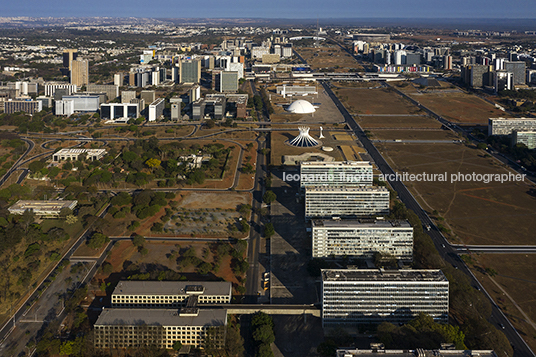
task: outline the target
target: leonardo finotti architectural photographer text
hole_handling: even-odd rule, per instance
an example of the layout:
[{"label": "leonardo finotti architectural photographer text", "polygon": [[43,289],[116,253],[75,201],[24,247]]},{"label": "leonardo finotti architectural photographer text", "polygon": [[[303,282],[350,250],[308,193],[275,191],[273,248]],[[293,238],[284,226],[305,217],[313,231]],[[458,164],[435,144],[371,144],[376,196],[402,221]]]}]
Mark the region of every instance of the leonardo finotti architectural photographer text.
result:
[{"label": "leonardo finotti architectural photographer text", "polygon": [[[450,174],[446,172],[442,173],[434,174],[424,172],[417,174],[404,173],[384,174],[380,174],[377,178],[381,181],[426,182],[448,182],[452,183],[461,182],[481,182],[486,184],[496,182],[504,183],[507,182],[520,182],[525,180],[526,174],[515,174],[511,173],[497,174],[463,173],[459,172]],[[328,182],[333,181],[354,183],[363,181],[363,175],[348,175],[343,173],[336,175],[327,173],[311,175],[289,174],[283,171],[283,181],[292,182],[290,181],[323,182]]]}]

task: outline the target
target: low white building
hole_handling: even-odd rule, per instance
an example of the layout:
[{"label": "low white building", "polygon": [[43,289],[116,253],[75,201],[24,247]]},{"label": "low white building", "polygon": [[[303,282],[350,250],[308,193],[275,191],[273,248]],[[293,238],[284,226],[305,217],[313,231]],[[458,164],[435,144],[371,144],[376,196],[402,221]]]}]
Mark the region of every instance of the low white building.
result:
[{"label": "low white building", "polygon": [[90,160],[92,161],[101,159],[108,152],[104,149],[62,149],[57,152],[53,154],[53,161],[57,162],[62,161],[70,160],[74,161],[78,159],[80,155],[85,154],[86,156],[86,160]]},{"label": "low white building", "polygon": [[77,206],[78,201],[49,200],[45,201],[19,200],[7,210],[12,214],[17,214],[21,215],[27,210],[32,210],[36,216],[52,217],[57,217],[60,213],[62,209],[67,208],[72,210]]}]

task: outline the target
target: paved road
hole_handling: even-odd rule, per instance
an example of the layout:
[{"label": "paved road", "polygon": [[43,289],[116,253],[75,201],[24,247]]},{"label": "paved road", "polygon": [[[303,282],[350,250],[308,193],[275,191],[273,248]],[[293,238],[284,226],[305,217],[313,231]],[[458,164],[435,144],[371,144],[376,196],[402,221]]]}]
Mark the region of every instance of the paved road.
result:
[{"label": "paved road", "polygon": [[458,254],[473,253],[489,253],[512,254],[532,254],[536,253],[536,246],[532,245],[470,245],[452,244],[451,247],[456,250]]},{"label": "paved road", "polygon": [[[249,267],[246,276],[246,294],[244,302],[248,304],[257,304],[258,292],[260,285],[259,253],[261,241],[261,236],[263,228],[261,224],[261,214],[263,190],[263,181],[267,174],[267,168],[266,157],[261,151],[266,148],[267,143],[267,139],[262,138],[258,138],[257,161],[253,194],[252,209],[251,226],[248,244],[247,258],[249,263]],[[250,81],[254,95],[257,93],[254,83]],[[265,116],[258,112],[258,119]],[[262,120],[268,122],[269,117]]]},{"label": "paved road", "polygon": [[[466,274],[469,278],[473,287],[483,290],[492,303],[492,316],[489,321],[496,326],[506,326],[503,331],[512,345],[516,347],[514,354],[515,357],[530,357],[535,356],[534,354],[489,295],[484,290],[476,278],[463,262],[458,255],[458,250],[450,246],[449,243],[437,228],[427,214],[421,207],[406,187],[401,181],[388,181],[398,194],[401,201],[405,204],[407,208],[414,211],[425,226],[428,225],[432,228],[428,233],[432,239],[437,250],[444,260]],[[395,173],[372,143],[367,137],[364,132],[331,90],[328,84],[322,81],[323,87],[332,99],[345,118],[346,121],[377,165],[380,171],[384,174],[394,175]]]},{"label": "paved road", "polygon": [[26,138],[21,138],[21,140],[25,141],[28,145],[27,149],[12,166],[0,180],[0,186],[2,186],[9,178],[14,171],[21,165],[23,161],[35,146],[34,142]]}]

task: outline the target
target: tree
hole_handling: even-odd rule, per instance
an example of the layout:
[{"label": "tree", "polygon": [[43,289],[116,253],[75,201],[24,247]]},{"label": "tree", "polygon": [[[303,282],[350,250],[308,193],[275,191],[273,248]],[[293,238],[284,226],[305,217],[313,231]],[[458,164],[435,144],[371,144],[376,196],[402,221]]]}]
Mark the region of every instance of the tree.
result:
[{"label": "tree", "polygon": [[177,341],[173,343],[172,347],[175,351],[179,351],[182,347],[183,346],[181,342],[179,341]]},{"label": "tree", "polygon": [[265,238],[270,238],[275,232],[274,227],[272,223],[267,223],[266,225],[265,223],[265,228],[264,232]]},{"label": "tree", "polygon": [[155,158],[151,158],[151,159],[146,160],[145,164],[152,169],[159,167],[160,167],[161,163],[161,160]]},{"label": "tree", "polygon": [[265,324],[257,327],[255,329],[253,333],[253,338],[256,342],[261,343],[268,344],[268,345],[274,342],[275,338],[274,333],[272,328],[269,324]]},{"label": "tree", "polygon": [[266,204],[270,204],[276,200],[277,198],[276,194],[273,191],[269,190],[268,191],[267,190],[263,196],[263,200]]},{"label": "tree", "polygon": [[110,241],[109,237],[101,233],[94,233],[87,243],[88,247],[92,248],[93,249],[98,249]]},{"label": "tree", "polygon": [[79,219],[75,216],[73,215],[69,215],[67,216],[66,217],[66,223],[69,225],[75,224],[78,220]]},{"label": "tree", "polygon": [[134,236],[132,240],[134,246],[139,247],[143,247],[146,241],[144,237],[138,234]]}]

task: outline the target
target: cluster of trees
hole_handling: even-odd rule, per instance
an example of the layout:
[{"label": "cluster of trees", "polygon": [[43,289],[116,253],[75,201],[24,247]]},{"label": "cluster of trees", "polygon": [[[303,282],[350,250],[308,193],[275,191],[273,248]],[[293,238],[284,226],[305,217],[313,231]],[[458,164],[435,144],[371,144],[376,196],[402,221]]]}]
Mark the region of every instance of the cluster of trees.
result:
[{"label": "cluster of trees", "polygon": [[494,147],[497,150],[512,157],[516,161],[528,169],[532,171],[536,170],[536,150],[530,150],[523,144],[518,144],[514,146],[511,145],[511,140],[510,136],[506,137],[500,136],[491,136],[487,138],[487,143]]},{"label": "cluster of trees", "polygon": [[273,319],[268,315],[262,312],[258,312],[252,316],[251,324],[252,326],[252,337],[255,343],[256,350],[255,357],[274,357],[273,353],[271,349],[271,345],[275,340]]},{"label": "cluster of trees", "polygon": [[458,326],[437,323],[429,316],[421,313],[417,318],[402,326],[398,326],[391,323],[385,322],[379,325],[377,329],[378,339],[384,344],[386,348],[407,349],[414,349],[418,348],[429,349],[437,349],[443,343],[450,343],[454,344],[456,349],[462,350],[467,349],[464,343],[465,336]]},{"label": "cluster of trees", "polygon": [[[196,144],[188,146],[180,142],[175,142],[160,146],[156,137],[152,137],[147,140],[138,140],[126,150],[116,159],[115,163],[117,167],[123,166],[130,172],[126,175],[118,175],[119,178],[124,177],[125,181],[140,186],[146,184],[154,179],[160,179],[159,186],[175,186],[177,177],[184,177],[188,184],[198,183],[202,184],[206,178],[220,178],[222,171],[226,170],[228,156],[233,147],[225,148],[222,143],[208,144],[202,147]],[[178,156],[194,154],[198,155],[200,152],[213,157],[199,167],[190,167],[176,159]]]}]

